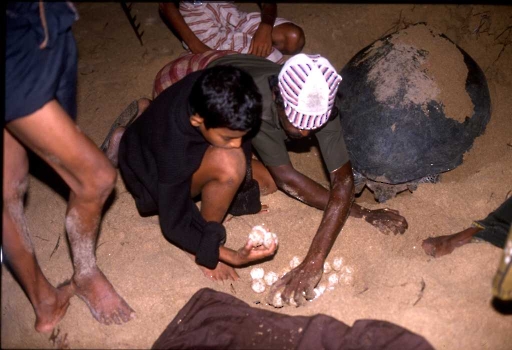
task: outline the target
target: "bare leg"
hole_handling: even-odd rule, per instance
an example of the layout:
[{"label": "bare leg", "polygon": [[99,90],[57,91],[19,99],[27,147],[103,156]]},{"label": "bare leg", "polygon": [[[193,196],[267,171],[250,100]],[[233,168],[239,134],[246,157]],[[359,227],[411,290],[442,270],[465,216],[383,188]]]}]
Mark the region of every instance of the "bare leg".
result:
[{"label": "bare leg", "polygon": [[[191,195],[194,197],[201,194],[201,214],[206,221],[222,222],[235,195],[245,176],[246,160],[243,152],[241,148],[231,149],[224,149],[210,146],[206,153],[198,170],[193,174],[192,181]],[[234,268],[220,261],[214,270],[199,266],[206,277],[216,280],[236,279],[239,277]]]},{"label": "bare leg", "polygon": [[301,52],[305,44],[305,37],[302,28],[294,24],[290,23],[284,23],[274,27],[272,32],[272,36],[273,46],[277,49],[282,53],[288,55],[293,55]]},{"label": "bare leg", "polygon": [[465,244],[470,243],[472,239],[481,229],[476,227],[472,227],[451,235],[440,236],[436,237],[431,237],[423,241],[422,246],[426,254],[430,255],[437,258],[446,255],[450,254],[454,250],[459,247]]},{"label": "bare leg", "polygon": [[59,104],[55,100],[48,103],[39,110],[29,116],[15,120],[8,125],[8,130],[49,164],[63,179],[70,187],[71,191],[66,216],[66,227],[72,251],[74,272],[73,283],[77,294],[85,301],[94,317],[100,322],[106,324],[127,322],[134,316],[134,312],[118,294],[96,264],[95,249],[102,208],[115,183],[117,173],[106,158],[91,140],[80,131]]},{"label": "bare leg", "polygon": [[[126,129],[126,126],[119,126],[113,133],[110,138],[105,154],[115,168],[119,167],[118,166],[118,161],[119,145],[123,134]],[[147,108],[150,104],[150,99],[142,98],[137,101],[138,107],[137,115],[135,117],[132,122],[142,114]]]},{"label": "bare leg", "polygon": [[36,316],[35,329],[39,332],[51,332],[58,323],[64,316],[69,304],[69,300],[74,294],[73,286],[69,283],[55,289],[48,281],[42,272],[36,258],[24,213],[23,200],[28,187],[28,160],[26,151],[23,147],[8,131],[4,129],[4,159],[3,182],[3,245],[7,259],[22,287],[26,293],[34,309]]},{"label": "bare leg", "polygon": [[252,159],[251,162],[253,177],[258,183],[260,190],[261,197],[273,193],[277,191],[277,186],[270,173],[264,165],[263,163],[256,159]]}]

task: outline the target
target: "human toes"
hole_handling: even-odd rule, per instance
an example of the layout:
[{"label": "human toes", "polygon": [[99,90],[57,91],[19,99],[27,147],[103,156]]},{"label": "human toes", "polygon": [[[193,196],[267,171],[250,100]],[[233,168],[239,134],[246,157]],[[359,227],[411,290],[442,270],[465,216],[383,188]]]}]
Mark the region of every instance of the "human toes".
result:
[{"label": "human toes", "polygon": [[103,314],[101,314],[97,317],[95,317],[99,323],[106,325],[110,325],[111,323],[111,319],[105,315]]},{"label": "human toes", "polygon": [[127,322],[131,320],[136,318],[136,314],[134,310],[129,307],[127,308],[129,308],[128,312],[122,311],[120,314],[122,321],[126,323]]},{"label": "human toes", "polygon": [[397,234],[391,229],[391,228],[381,222],[377,221],[378,222],[373,222],[373,225],[377,227],[379,231],[383,234],[388,235],[391,233]]},{"label": "human toes", "polygon": [[391,227],[391,229],[394,235],[403,234],[405,233],[405,227],[401,226],[403,225],[399,225],[397,226],[395,225]]},{"label": "human toes", "polygon": [[120,325],[124,322],[122,322],[121,319],[117,313],[114,313],[110,315],[110,318],[114,324]]},{"label": "human toes", "polygon": [[101,320],[100,322],[106,325],[113,325],[111,324],[121,325],[124,323],[128,322],[132,319],[135,318],[135,313],[130,307],[126,305],[127,309],[128,310],[121,309],[121,308],[115,311],[108,315],[102,315]]},{"label": "human toes", "polygon": [[314,293],[314,288],[310,286],[305,291],[304,295],[305,299],[309,301],[310,300],[314,299],[316,296],[315,291]]},{"label": "human toes", "polygon": [[299,306],[303,306],[306,302],[306,295],[305,291],[299,292],[300,291],[295,291],[293,295],[293,297],[291,301],[290,300],[290,305]]}]

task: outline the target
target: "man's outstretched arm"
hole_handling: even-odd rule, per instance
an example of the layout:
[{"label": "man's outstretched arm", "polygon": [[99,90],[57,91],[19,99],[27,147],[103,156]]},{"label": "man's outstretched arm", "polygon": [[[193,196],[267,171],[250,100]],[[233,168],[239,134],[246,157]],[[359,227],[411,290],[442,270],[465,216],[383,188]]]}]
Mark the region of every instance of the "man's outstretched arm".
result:
[{"label": "man's outstretched arm", "polygon": [[[274,167],[267,167],[278,188],[293,197],[309,205],[321,210],[326,210],[330,196],[329,190],[325,188],[313,180],[295,170],[291,164]],[[373,210],[365,208],[355,203],[353,203],[350,209],[350,216],[357,218],[363,218],[369,223],[379,229],[379,231],[385,234],[403,234],[408,227],[408,223],[404,217],[400,215],[398,211],[386,208]],[[351,163],[347,162],[344,166]]]},{"label": "man's outstretched arm", "polygon": [[[273,300],[275,293],[281,293],[281,298],[287,303],[301,305],[305,300],[314,298],[314,288],[322,277],[324,262],[348,216],[354,197],[354,189],[351,163],[347,163],[331,173],[331,189],[328,193],[328,198],[321,223],[304,260],[300,265],[288,273],[272,287],[268,300]],[[304,202],[311,205],[315,204],[319,206],[321,204],[315,198],[323,187],[307,177],[297,172],[290,164],[284,167],[271,168],[269,172],[278,176],[279,172],[287,171],[289,176],[293,178],[293,188],[290,187],[290,178],[287,185],[278,180],[277,183],[280,188],[287,188],[287,192]]]}]

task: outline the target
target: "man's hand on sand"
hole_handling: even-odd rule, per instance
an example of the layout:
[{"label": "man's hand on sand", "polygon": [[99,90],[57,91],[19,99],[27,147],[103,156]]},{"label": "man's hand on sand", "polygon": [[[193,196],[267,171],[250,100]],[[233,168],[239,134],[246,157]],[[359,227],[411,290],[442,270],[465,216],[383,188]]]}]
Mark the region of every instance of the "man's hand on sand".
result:
[{"label": "man's hand on sand", "polygon": [[315,296],[314,289],[322,277],[323,271],[323,262],[315,261],[307,262],[305,261],[286,274],[272,286],[268,295],[267,296],[267,302],[272,305],[276,297],[280,296],[283,302],[283,303],[296,306],[302,305],[308,300],[312,300]]},{"label": "man's hand on sand", "polygon": [[383,233],[387,235],[391,233],[395,235],[404,233],[408,227],[408,224],[405,218],[399,214],[400,213],[396,210],[386,208],[384,209],[371,210],[370,213],[366,214],[364,218],[367,222],[379,229]]}]

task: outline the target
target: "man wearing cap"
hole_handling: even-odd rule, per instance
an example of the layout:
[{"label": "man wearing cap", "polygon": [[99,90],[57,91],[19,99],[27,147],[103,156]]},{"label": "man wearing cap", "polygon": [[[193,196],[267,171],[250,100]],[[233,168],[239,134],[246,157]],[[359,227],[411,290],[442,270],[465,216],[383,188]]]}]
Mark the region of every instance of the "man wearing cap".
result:
[{"label": "man wearing cap", "polygon": [[[328,61],[319,55],[298,54],[292,57],[282,66],[256,56],[235,54],[223,56],[208,65],[232,65],[245,70],[253,77],[262,95],[263,103],[262,124],[259,131],[252,141],[252,145],[265,167],[253,160],[254,178],[259,182],[262,195],[271,192],[277,187],[289,195],[309,205],[325,211],[323,218],[307,254],[302,263],[274,284],[269,297],[270,302],[278,292],[285,303],[301,305],[305,300],[314,298],[313,289],[319,281],[323,272],[323,265],[330,250],[350,213],[354,217],[364,219],[385,233],[403,234],[407,227],[407,221],[395,211],[387,209],[369,210],[354,204],[354,188],[351,164],[343,138],[340,121],[335,104],[337,88],[342,79]],[[311,133],[317,138],[322,157],[329,172],[331,187],[327,189],[295,169],[291,164],[286,145],[287,139],[299,139],[308,137]]]},{"label": "man wearing cap", "polygon": [[[261,195],[269,194],[279,189],[307,204],[324,211],[324,215],[310,248],[302,263],[273,285],[269,298],[269,303],[279,292],[284,302],[291,304],[299,304],[314,297],[313,289],[321,278],[325,260],[349,214],[357,218],[363,218],[384,233],[403,234],[407,228],[407,222],[397,211],[389,209],[369,210],[354,203],[354,188],[351,164],[343,138],[340,121],[335,104],[337,88],[342,79],[328,61],[319,55],[298,54],[290,58],[283,66],[261,57],[236,53],[232,51],[209,51],[202,54],[189,54],[169,63],[158,72],[154,84],[154,97],[192,71],[219,65],[231,65],[244,70],[252,76],[262,96],[262,124],[257,134],[252,140],[253,147],[262,162],[253,159],[251,165],[254,179],[258,182]],[[324,162],[329,172],[331,185],[329,190],[296,170],[291,164],[286,145],[287,140],[305,138],[313,134],[317,139]]]}]

